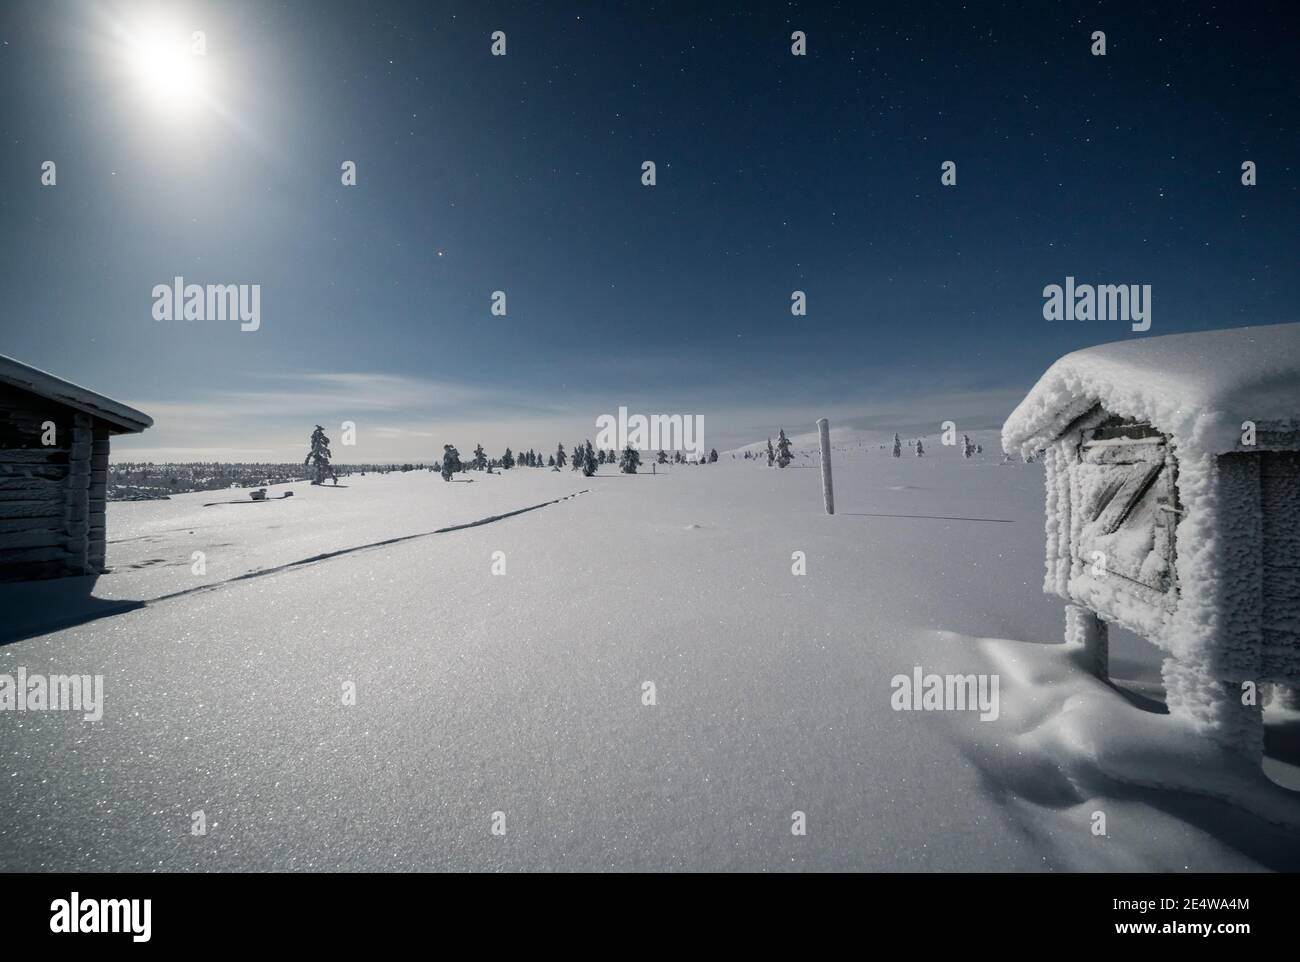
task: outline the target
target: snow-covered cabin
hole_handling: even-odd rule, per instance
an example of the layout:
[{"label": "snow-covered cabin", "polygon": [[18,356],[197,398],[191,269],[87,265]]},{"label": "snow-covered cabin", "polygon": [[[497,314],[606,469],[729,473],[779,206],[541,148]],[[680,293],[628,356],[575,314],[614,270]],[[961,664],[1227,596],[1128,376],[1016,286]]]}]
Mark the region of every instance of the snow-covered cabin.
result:
[{"label": "snow-covered cabin", "polygon": [[141,432],[153,424],[151,418],[135,409],[0,354],[0,580],[19,580],[99,573],[104,570],[106,554],[105,518],[110,435]]},{"label": "snow-covered cabin", "polygon": [[1042,454],[1046,472],[1046,590],[1067,600],[1066,640],[1079,644],[1094,671],[1107,673],[1107,622],[1119,624],[1149,639],[1164,652],[1163,677],[1169,709],[1220,741],[1258,756],[1262,750],[1261,702],[1266,693],[1292,705],[1300,688],[1300,323],[1147,338],[1102,345],[1063,356],[1051,366],[1008,419],[1001,435],[1006,453]]}]

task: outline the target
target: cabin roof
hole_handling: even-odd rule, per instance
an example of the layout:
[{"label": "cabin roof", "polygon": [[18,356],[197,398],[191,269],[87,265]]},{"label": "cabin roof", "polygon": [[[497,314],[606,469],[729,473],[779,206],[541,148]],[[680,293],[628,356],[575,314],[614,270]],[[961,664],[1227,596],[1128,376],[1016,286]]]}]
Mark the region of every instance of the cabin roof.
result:
[{"label": "cabin roof", "polygon": [[1067,354],[1052,364],[1003,425],[1002,441],[1005,452],[1026,454],[1042,449],[1059,437],[1073,421],[1099,404],[1109,413],[1146,422],[1172,436],[1177,446],[1218,455],[1237,448],[1243,421],[1252,420],[1259,426],[1294,426],[1300,423],[1300,323],[1294,323],[1149,337],[1105,344]]},{"label": "cabin roof", "polygon": [[0,354],[0,385],[8,385],[54,401],[65,406],[90,415],[107,423],[113,433],[138,433],[153,425],[153,419],[140,411],[107,397],[6,356]]}]

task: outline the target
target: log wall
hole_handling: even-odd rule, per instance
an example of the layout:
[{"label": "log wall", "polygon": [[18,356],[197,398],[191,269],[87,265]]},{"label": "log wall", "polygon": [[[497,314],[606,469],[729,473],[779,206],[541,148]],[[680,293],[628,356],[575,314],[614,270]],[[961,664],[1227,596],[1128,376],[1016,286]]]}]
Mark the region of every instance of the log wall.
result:
[{"label": "log wall", "polygon": [[[84,574],[102,571],[105,553],[104,528],[108,442],[107,426],[46,398],[0,386],[0,580],[19,580]],[[45,422],[54,422],[54,444],[42,444]]]},{"label": "log wall", "polygon": [[1293,685],[1300,685],[1300,454],[1293,452],[1265,452],[1259,455],[1261,508],[1263,518],[1262,549],[1263,610],[1262,615],[1263,652],[1266,677]]}]

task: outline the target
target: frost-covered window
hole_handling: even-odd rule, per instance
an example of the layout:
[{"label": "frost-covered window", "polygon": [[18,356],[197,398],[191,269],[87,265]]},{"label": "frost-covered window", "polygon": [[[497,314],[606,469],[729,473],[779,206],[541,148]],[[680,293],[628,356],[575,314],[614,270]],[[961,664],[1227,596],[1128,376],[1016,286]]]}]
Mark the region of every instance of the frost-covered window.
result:
[{"label": "frost-covered window", "polygon": [[1119,577],[1172,599],[1174,591],[1174,530],[1177,520],[1176,463],[1165,436],[1146,425],[1111,421],[1091,431],[1082,444],[1077,475],[1081,527],[1075,544],[1077,560],[1097,577]]}]

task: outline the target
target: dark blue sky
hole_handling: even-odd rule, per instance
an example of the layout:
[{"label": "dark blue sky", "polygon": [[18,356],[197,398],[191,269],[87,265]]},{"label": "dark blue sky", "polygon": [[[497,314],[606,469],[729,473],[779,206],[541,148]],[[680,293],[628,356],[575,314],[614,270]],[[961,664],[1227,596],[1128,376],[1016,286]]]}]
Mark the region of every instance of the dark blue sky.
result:
[{"label": "dark blue sky", "polygon": [[[183,446],[247,458],[302,447],[300,423],[347,418],[388,431],[375,456],[429,456],[447,438],[472,447],[472,431],[534,447],[578,437],[597,415],[618,408],[704,414],[707,441],[720,447],[766,435],[774,418],[802,427],[818,412],[995,422],[1056,356],[1081,346],[1135,336],[1122,321],[1043,321],[1042,288],[1072,275],[1082,282],[1152,284],[1152,334],[1297,320],[1300,111],[1295,4],[855,4],[299,2],[99,3],[9,0],[0,12],[0,223],[5,301],[0,351],[141,406],[159,421],[136,445],[160,457]],[[157,111],[122,64],[122,37],[160,12],[179,29],[206,31],[205,97],[181,110]],[[151,289],[179,274],[194,283],[260,283],[262,329],[242,334],[233,322],[153,321]],[[791,290],[808,292],[809,316],[790,316]],[[488,314],[494,289],[508,292],[508,317]],[[342,161],[357,162],[359,187],[340,186]],[[1258,164],[1258,187],[1240,185],[1241,161]],[[1091,31],[1107,32],[1107,56],[1089,55]],[[58,186],[40,186],[42,161],[58,163]],[[940,186],[942,161],[958,163],[957,187]],[[489,35],[506,31],[508,56],[491,57]],[[809,56],[791,56],[790,33],[807,33]],[[657,162],[658,186],[640,185],[642,161]]]}]

